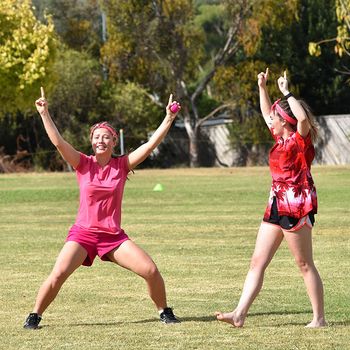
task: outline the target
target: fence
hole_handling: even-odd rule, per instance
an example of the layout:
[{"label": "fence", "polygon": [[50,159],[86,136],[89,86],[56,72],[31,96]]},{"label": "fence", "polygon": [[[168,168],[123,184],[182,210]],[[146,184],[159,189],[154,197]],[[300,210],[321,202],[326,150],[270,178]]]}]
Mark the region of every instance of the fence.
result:
[{"label": "fence", "polygon": [[331,165],[344,164],[350,164],[350,114],[345,115],[335,115],[319,116],[317,120],[319,127],[319,140],[316,146],[316,156],[315,163]]},{"label": "fence", "polygon": [[[199,140],[200,158],[200,164],[203,166],[231,166],[257,164],[268,164],[268,144],[262,143],[251,147],[251,153],[254,159],[241,161],[242,153],[232,148],[229,141],[229,133],[227,127],[231,120],[222,118],[220,119],[210,120],[203,124],[201,131],[201,139]],[[344,164],[350,164],[350,114],[345,115],[337,115],[317,116],[316,120],[319,127],[319,138],[316,144],[316,156],[313,164],[339,165]],[[189,153],[188,155],[189,144],[183,123],[177,122],[175,126],[161,145],[152,155],[152,163],[156,166],[161,166],[165,167],[177,165],[189,165]]]},{"label": "fence", "polygon": [[[200,165],[209,167],[216,166],[223,166],[227,167],[241,165],[255,165],[253,164],[266,165],[268,162],[268,150],[271,145],[263,143],[248,147],[250,150],[250,154],[243,154],[242,150],[233,150],[229,141],[229,133],[227,127],[231,120],[222,118],[208,121],[202,127],[201,137],[199,140],[199,157]],[[336,115],[318,116],[316,119],[319,126],[319,139],[316,145],[316,156],[314,162],[316,164],[337,165],[350,164],[350,114],[344,115]],[[142,167],[154,167],[165,168],[177,166],[181,166],[185,167],[189,165],[189,141],[183,123],[177,122],[172,128],[168,135],[158,148],[152,153],[151,157],[143,163]],[[57,161],[62,163],[60,168],[66,169],[67,167],[54,149],[50,150],[37,151],[36,153],[30,153],[25,150],[18,150],[15,155],[6,155],[0,146],[0,172],[10,172],[31,170],[33,166],[33,157],[46,153],[52,154],[52,161],[55,165],[53,169],[57,169]]]}]

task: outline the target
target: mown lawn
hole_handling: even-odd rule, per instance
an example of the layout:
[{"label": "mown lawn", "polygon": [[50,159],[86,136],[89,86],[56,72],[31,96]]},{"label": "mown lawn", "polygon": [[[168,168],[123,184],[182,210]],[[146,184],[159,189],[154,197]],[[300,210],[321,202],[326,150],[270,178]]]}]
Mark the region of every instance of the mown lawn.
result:
[{"label": "mown lawn", "polygon": [[[55,301],[45,312],[41,330],[29,331],[22,328],[23,321],[32,308],[38,288],[50,271],[63,244],[68,229],[75,219],[78,201],[78,191],[74,174],[58,173],[12,174],[0,176],[0,309],[1,349],[260,349],[350,349],[350,167],[314,167],[313,172],[319,197],[319,212],[314,232],[314,257],[325,286],[326,314],[329,326],[323,329],[305,329],[304,325],[312,319],[311,309],[301,276],[285,244],[281,246],[267,271],[263,290],[253,305],[243,329],[236,329],[216,321],[213,315],[216,310],[228,311],[233,308],[239,297],[255,242],[255,238],[265,207],[270,184],[270,175],[267,167],[249,168],[207,169],[137,170],[127,183],[124,196],[123,215],[123,229],[153,257],[166,281],[169,304],[183,321],[180,325],[167,326],[159,323],[157,313],[148,297],[144,281],[139,277],[112,264],[96,260],[92,268],[79,268],[66,283]],[[161,193],[151,190],[159,182],[165,187]]]}]

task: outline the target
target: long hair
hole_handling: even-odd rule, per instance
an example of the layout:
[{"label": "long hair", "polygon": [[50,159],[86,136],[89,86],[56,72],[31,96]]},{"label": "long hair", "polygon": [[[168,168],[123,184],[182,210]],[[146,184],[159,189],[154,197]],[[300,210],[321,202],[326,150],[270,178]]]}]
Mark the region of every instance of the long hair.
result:
[{"label": "long hair", "polygon": [[[314,115],[310,107],[306,102],[302,100],[298,100],[305,112],[310,126],[310,131],[311,137],[313,144],[316,140],[318,135],[318,128],[315,121]],[[296,118],[293,113],[287,100],[282,100],[278,103],[282,109],[290,116],[291,116],[296,119]],[[296,126],[291,125],[292,129],[296,131],[297,126],[295,125]]]}]

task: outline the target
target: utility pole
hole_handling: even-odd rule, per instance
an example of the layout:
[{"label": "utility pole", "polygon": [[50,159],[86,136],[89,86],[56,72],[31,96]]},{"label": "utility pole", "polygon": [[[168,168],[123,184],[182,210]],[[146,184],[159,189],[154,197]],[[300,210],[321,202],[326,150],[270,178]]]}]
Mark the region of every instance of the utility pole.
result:
[{"label": "utility pole", "polygon": [[[107,40],[107,30],[106,19],[106,15],[104,11],[105,10],[101,10],[101,14],[102,30],[102,43],[104,44]],[[106,80],[108,79],[108,70],[105,64],[103,63],[102,64],[103,77],[105,81]]]}]

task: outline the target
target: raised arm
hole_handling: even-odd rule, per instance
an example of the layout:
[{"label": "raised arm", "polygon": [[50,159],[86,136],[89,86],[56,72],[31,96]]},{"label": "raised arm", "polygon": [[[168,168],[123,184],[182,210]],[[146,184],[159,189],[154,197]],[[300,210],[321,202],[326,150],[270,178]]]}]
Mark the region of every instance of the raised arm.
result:
[{"label": "raised arm", "polygon": [[280,90],[284,96],[288,95],[287,100],[292,112],[296,118],[298,122],[297,123],[297,131],[301,136],[306,137],[310,130],[310,125],[306,113],[304,109],[297,99],[289,92],[288,86],[288,82],[286,72],[284,72],[284,76],[278,77],[278,85]]},{"label": "raised arm", "polygon": [[[172,95],[170,95],[167,107],[166,108],[166,115],[164,119],[160,125],[148,141],[129,154],[128,158],[130,170],[134,169],[137,165],[144,161],[151,153],[161,142],[164,138],[168,132],[176,116],[180,109],[180,105],[176,101],[172,102]],[[178,108],[177,112],[172,112],[170,108],[173,104],[177,104]]]},{"label": "raised arm", "polygon": [[60,153],[65,160],[74,168],[78,166],[80,159],[80,153],[76,150],[67,142],[63,138],[59,132],[50,115],[48,109],[48,103],[45,97],[44,90],[45,89],[41,88],[41,96],[35,103],[37,110],[41,117],[47,134],[50,140]]},{"label": "raised arm", "polygon": [[259,96],[260,104],[260,108],[263,116],[267,125],[271,124],[270,116],[271,108],[271,101],[267,91],[267,87],[266,85],[268,77],[269,70],[267,67],[266,72],[260,72],[258,75]]}]

